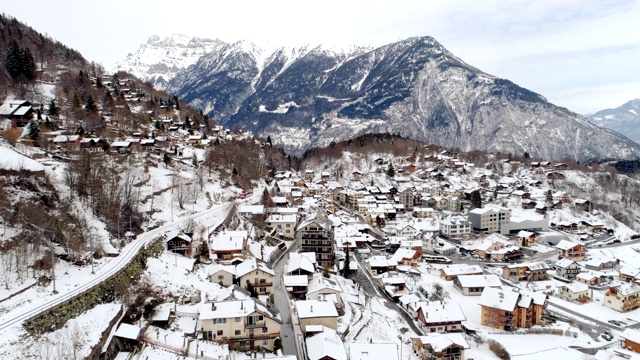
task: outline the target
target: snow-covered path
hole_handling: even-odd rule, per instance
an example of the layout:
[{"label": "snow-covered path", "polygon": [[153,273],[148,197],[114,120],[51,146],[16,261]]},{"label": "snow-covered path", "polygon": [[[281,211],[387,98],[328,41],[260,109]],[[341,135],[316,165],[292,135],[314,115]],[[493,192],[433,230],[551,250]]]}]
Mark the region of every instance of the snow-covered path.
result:
[{"label": "snow-covered path", "polygon": [[33,300],[23,306],[14,309],[1,317],[0,318],[0,332],[13,325],[24,321],[39,314],[68,301],[99,284],[107,280],[129,264],[138,253],[143,248],[149,244],[158,237],[171,230],[188,221],[201,219],[209,217],[213,228],[217,227],[224,222],[232,203],[225,203],[202,212],[194,214],[177,221],[162,226],[139,235],[135,240],[123,248],[119,256],[115,258],[107,264],[96,271],[95,275],[85,278],[85,282],[76,286],[75,288],[69,291]]}]

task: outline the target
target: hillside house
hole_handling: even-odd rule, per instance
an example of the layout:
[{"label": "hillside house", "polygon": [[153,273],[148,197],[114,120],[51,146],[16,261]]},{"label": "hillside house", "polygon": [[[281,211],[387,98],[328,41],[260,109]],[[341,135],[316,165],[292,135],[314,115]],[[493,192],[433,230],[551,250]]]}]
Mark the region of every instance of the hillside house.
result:
[{"label": "hillside house", "polygon": [[224,231],[213,238],[210,245],[210,249],[218,259],[230,260],[243,253],[248,237],[248,231]]},{"label": "hillside house", "polygon": [[536,233],[523,230],[520,230],[516,236],[516,240],[517,244],[523,247],[528,247],[532,246],[536,244]]},{"label": "hillside house", "polygon": [[315,253],[311,252],[302,253],[290,252],[289,255],[289,261],[287,265],[286,272],[287,275],[306,275],[310,279],[311,279],[316,269],[316,257]]},{"label": "hillside house", "polygon": [[502,282],[497,275],[462,275],[454,278],[453,281],[453,287],[459,291],[466,296],[481,296],[482,293],[485,287],[494,287],[498,288],[502,286]]},{"label": "hillside house", "polygon": [[556,275],[563,278],[571,280],[575,279],[577,275],[581,272],[581,266],[575,261],[568,258],[564,258],[555,263],[556,271]]},{"label": "hillside house", "polygon": [[316,273],[309,282],[306,297],[307,300],[319,300],[332,301],[339,312],[341,312],[344,307],[344,302],[342,296],[343,291],[338,282],[332,279],[326,278],[320,273]]},{"label": "hillside house", "polygon": [[305,275],[283,275],[283,282],[285,289],[293,299],[300,300],[305,300],[308,289],[309,283],[309,278]]},{"label": "hillside house", "polygon": [[532,263],[511,264],[502,267],[503,275],[502,273],[503,278],[507,279],[513,282],[528,281],[540,281],[549,279],[547,272],[549,268],[545,262],[534,262]]},{"label": "hillside house", "polygon": [[567,240],[561,240],[556,246],[558,253],[558,259],[568,258],[574,260],[582,260],[588,256],[588,251],[586,247],[582,244],[577,243]]},{"label": "hillside house", "polygon": [[24,100],[19,100],[11,99],[5,101],[0,107],[0,118],[8,119],[11,120],[16,127],[24,127],[33,117],[35,112],[32,106],[31,102]]},{"label": "hillside house", "polygon": [[248,290],[250,284],[259,295],[273,294],[274,291],[273,284],[275,273],[269,264],[265,262],[252,257],[235,266],[235,273],[238,284]]},{"label": "hillside house", "polygon": [[337,334],[336,330],[320,325],[321,330],[306,338],[305,341],[308,360],[347,360],[347,354],[341,338]]},{"label": "hillside house", "polygon": [[277,236],[288,239],[295,239],[295,228],[297,221],[297,215],[288,215],[272,214],[267,217],[266,221],[266,225],[269,231],[276,231]]},{"label": "hillside house", "polygon": [[536,325],[541,325],[547,302],[547,295],[540,293],[521,293],[515,288],[509,290],[487,287],[484,290],[479,301],[481,308],[481,324],[487,326],[507,331],[514,330],[518,328],[526,328]]},{"label": "hillside house", "polygon": [[464,350],[471,348],[462,334],[456,333],[445,334],[435,333],[431,333],[424,336],[415,337],[411,338],[412,348],[420,360],[464,360]]},{"label": "hillside house", "polygon": [[166,243],[167,251],[169,251],[180,254],[184,256],[190,256],[192,248],[192,239],[190,234],[180,233],[169,238]]},{"label": "hillside house", "polygon": [[259,301],[253,299],[224,301],[211,303],[203,303],[199,313],[198,328],[202,329],[202,339],[222,343],[227,343],[232,351],[246,351],[263,349],[273,351],[274,339],[281,337],[280,331],[282,320],[277,310],[268,307]]},{"label": "hillside house", "polygon": [[640,354],[640,331],[636,329],[627,328],[620,334],[621,344],[624,349],[632,351]]},{"label": "hillside house", "polygon": [[640,308],[640,285],[633,283],[627,283],[614,287],[612,287],[605,293],[604,306],[608,307],[621,312],[625,312]]},{"label": "hillside house", "polygon": [[295,310],[298,315],[300,327],[304,333],[307,331],[307,326],[312,325],[321,325],[336,330],[337,328],[337,323],[338,313],[334,304],[328,301],[308,300],[295,301]]},{"label": "hillside house", "polygon": [[556,289],[557,295],[559,297],[566,300],[571,301],[581,302],[582,303],[590,301],[589,290],[589,286],[585,284],[578,282],[572,282],[570,283],[558,285]]},{"label": "hillside house", "polygon": [[478,265],[471,265],[461,264],[459,265],[448,265],[440,269],[440,276],[446,280],[449,281],[453,280],[455,277],[465,275],[483,275],[482,268]]},{"label": "hillside house", "polygon": [[619,277],[621,281],[630,282],[640,282],[640,269],[634,267],[624,266],[626,267],[621,267],[619,270]]},{"label": "hillside house", "polygon": [[439,301],[435,302],[423,303],[418,311],[418,316],[419,324],[425,333],[444,333],[462,331],[462,322],[467,320],[460,306],[456,303],[446,303]]},{"label": "hillside house", "polygon": [[390,271],[395,271],[398,264],[395,260],[391,259],[387,259],[384,255],[379,255],[377,256],[373,256],[367,260],[367,266],[371,274],[378,275]]}]

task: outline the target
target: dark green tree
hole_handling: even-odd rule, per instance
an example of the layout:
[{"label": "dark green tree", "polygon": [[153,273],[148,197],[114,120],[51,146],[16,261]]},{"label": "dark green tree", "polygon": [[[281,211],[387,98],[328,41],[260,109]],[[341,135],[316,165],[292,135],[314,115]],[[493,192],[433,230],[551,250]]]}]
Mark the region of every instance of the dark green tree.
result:
[{"label": "dark green tree", "polygon": [[258,294],[253,285],[250,281],[247,281],[246,284],[246,289],[250,294],[251,297],[256,298],[258,297]]},{"label": "dark green tree", "polygon": [[5,59],[5,67],[7,71],[13,80],[16,81],[20,75],[22,67],[21,60],[21,50],[15,41],[16,40],[11,40],[8,45],[7,52]]},{"label": "dark green tree", "polygon": [[232,175],[235,176],[239,175],[238,174],[238,172],[236,168],[234,167],[232,171]]},{"label": "dark green tree", "polygon": [[53,117],[54,118],[58,117],[60,112],[60,108],[56,105],[56,103],[54,99],[52,99],[49,104],[49,108],[48,110],[49,116]]},{"label": "dark green tree", "polygon": [[273,348],[275,354],[276,352],[277,354],[278,350],[282,349],[282,342],[279,336],[274,339]]},{"label": "dark green tree", "polygon": [[350,274],[350,263],[349,246],[346,246],[345,257],[343,269],[343,277],[348,278],[349,278]]},{"label": "dark green tree", "polygon": [[40,132],[39,123],[37,120],[31,120],[28,125],[27,129],[29,138],[33,141],[37,141],[38,140],[40,136]]},{"label": "dark green tree", "polygon": [[471,205],[472,208],[481,208],[482,206],[482,198],[479,190],[476,190],[472,192],[470,197]]},{"label": "dark green tree", "polygon": [[392,164],[390,162],[387,171],[387,176],[392,177],[396,176],[395,175],[395,170]]},{"label": "dark green tree", "polygon": [[267,138],[266,143],[270,145],[268,146],[272,146],[272,141],[270,137],[270,135],[268,135]]},{"label": "dark green tree", "polygon": [[96,113],[98,109],[96,104],[94,100],[91,95],[89,95],[85,106],[85,109],[90,112],[95,113]]},{"label": "dark green tree", "polygon": [[546,193],[546,200],[548,204],[552,204],[553,202],[553,192],[550,188]]}]

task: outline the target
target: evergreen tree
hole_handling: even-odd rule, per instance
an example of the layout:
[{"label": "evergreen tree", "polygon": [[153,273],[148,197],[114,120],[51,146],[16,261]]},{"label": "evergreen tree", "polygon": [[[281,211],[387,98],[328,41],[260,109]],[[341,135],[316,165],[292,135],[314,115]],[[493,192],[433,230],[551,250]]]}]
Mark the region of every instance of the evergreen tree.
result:
[{"label": "evergreen tree", "polygon": [[553,202],[553,191],[550,189],[549,189],[546,194],[546,200],[548,204],[552,204]]},{"label": "evergreen tree", "polygon": [[387,176],[392,177],[396,176],[395,175],[395,171],[393,166],[390,162],[387,171]]},{"label": "evergreen tree", "polygon": [[258,297],[258,294],[254,287],[251,283],[252,282],[247,281],[246,285],[246,289],[250,294],[251,297],[256,298]]},{"label": "evergreen tree", "polygon": [[59,116],[60,109],[59,108],[56,104],[54,99],[52,99],[49,104],[49,107],[48,112],[51,117],[55,118],[58,116]]},{"label": "evergreen tree", "polygon": [[37,141],[40,136],[40,132],[39,123],[37,120],[31,120],[28,125],[27,129],[29,138],[33,141]]},{"label": "evergreen tree", "polygon": [[232,171],[232,175],[235,176],[239,175],[238,174],[238,172],[236,168],[234,167]]},{"label": "evergreen tree", "polygon": [[348,278],[349,278],[350,274],[350,263],[349,246],[347,246],[346,249],[345,253],[345,257],[343,269],[343,277]]},{"label": "evergreen tree", "polygon": [[270,137],[270,135],[268,135],[266,142],[268,144],[270,145],[268,146],[272,146],[272,141]]},{"label": "evergreen tree", "polygon": [[89,95],[85,106],[85,109],[90,112],[95,113],[96,113],[98,109],[96,104],[91,95]]},{"label": "evergreen tree", "polygon": [[31,81],[35,80],[36,76],[36,65],[33,57],[30,50],[27,48],[20,50],[20,57],[21,73],[26,79]]},{"label": "evergreen tree", "polygon": [[21,73],[22,66],[21,61],[21,53],[20,49],[15,40],[11,40],[9,44],[7,49],[7,53],[5,59],[5,67],[7,71],[13,80],[16,81]]},{"label": "evergreen tree", "polygon": [[472,191],[470,199],[472,208],[481,208],[482,206],[482,200],[481,195],[479,190]]}]

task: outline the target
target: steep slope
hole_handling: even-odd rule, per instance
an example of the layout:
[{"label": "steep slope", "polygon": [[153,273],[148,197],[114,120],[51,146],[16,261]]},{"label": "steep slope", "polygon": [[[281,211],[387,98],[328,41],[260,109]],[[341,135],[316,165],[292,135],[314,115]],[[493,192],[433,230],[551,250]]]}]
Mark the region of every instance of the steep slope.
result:
[{"label": "steep slope", "polygon": [[588,116],[589,121],[598,126],[611,129],[626,136],[637,143],[640,143],[640,99],[634,99],[617,108],[603,110]]},{"label": "steep slope", "polygon": [[190,65],[194,63],[203,55],[215,49],[224,43],[219,40],[215,40],[192,37],[180,34],[174,34],[163,39],[156,35],[150,37],[146,43],[141,45],[139,49],[133,53],[129,53],[126,58],[112,65],[112,72],[123,71],[128,72],[143,80],[152,84],[156,89],[163,90],[166,86],[169,80],[173,78],[180,70],[184,70]]},{"label": "steep slope", "polygon": [[295,57],[289,56],[293,52],[279,49],[263,65],[239,47],[231,59],[226,52],[212,52],[172,80],[168,89],[228,127],[237,127],[263,136],[270,135],[273,141],[294,153],[367,133],[393,133],[435,144],[470,150],[477,149],[521,154],[527,152],[533,156],[549,159],[570,158],[580,160],[608,157],[622,158],[640,155],[640,146],[611,131],[596,127],[579,115],[549,103],[541,96],[505,80],[488,75],[458,59],[431,37],[419,37],[397,42],[369,51],[335,52],[319,47],[302,51]]}]

